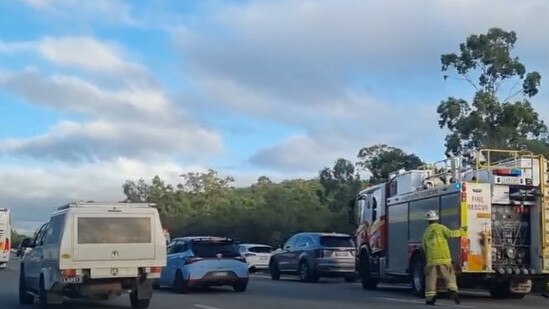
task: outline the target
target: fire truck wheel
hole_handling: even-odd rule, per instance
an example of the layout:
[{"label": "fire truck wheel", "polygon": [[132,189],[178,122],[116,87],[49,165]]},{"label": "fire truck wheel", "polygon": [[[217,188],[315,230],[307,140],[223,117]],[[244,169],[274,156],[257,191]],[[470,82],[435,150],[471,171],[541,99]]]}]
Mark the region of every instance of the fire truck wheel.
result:
[{"label": "fire truck wheel", "polygon": [[362,253],[359,260],[359,271],[361,279],[362,287],[365,290],[372,290],[376,289],[378,283],[378,279],[371,276],[370,264],[369,259],[366,255],[368,254],[366,253]]},{"label": "fire truck wheel", "polygon": [[411,285],[414,293],[415,294],[420,297],[424,297],[425,289],[425,284],[424,265],[423,261],[420,256],[416,254],[412,259],[411,265],[412,279]]}]

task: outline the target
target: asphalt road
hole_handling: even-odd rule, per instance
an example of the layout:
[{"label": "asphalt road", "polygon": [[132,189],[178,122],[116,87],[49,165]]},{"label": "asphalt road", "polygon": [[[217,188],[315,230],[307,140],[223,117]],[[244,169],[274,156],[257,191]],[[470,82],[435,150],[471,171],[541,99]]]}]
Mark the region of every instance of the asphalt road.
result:
[{"label": "asphalt road", "polygon": [[[358,283],[346,283],[342,280],[322,280],[318,283],[310,284],[301,283],[291,277],[287,278],[283,277],[281,281],[271,281],[267,276],[253,275],[247,291],[243,293],[236,293],[230,288],[219,288],[193,292],[186,295],[175,294],[168,290],[156,291],[152,300],[150,308],[236,309],[247,308],[283,309],[304,308],[326,309],[339,308],[362,309],[366,308],[381,309],[403,306],[407,308],[428,308],[422,300],[411,295],[408,288],[396,286],[382,286],[378,291],[363,291]],[[452,308],[480,308],[484,309],[493,308],[501,309],[514,308],[540,308],[549,307],[549,299],[535,295],[529,296],[521,300],[495,300],[488,297],[487,293],[465,291],[463,297],[461,305],[456,305],[448,299],[440,299],[437,305],[441,307]],[[13,308],[34,308],[31,306],[24,306],[19,304],[17,295],[18,275],[18,260],[13,259],[8,268],[0,271],[0,308],[4,309]],[[79,301],[69,300],[60,308],[129,308],[129,298],[125,295],[114,300],[108,301]]]}]

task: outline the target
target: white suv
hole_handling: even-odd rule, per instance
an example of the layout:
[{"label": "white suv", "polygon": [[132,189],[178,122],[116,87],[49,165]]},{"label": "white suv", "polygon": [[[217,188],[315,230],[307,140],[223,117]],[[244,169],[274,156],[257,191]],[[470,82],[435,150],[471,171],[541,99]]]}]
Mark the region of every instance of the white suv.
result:
[{"label": "white suv", "polygon": [[269,263],[273,249],[271,246],[259,244],[240,244],[240,252],[246,259],[250,272],[253,273],[259,270],[269,270]]},{"label": "white suv", "polygon": [[157,209],[148,204],[116,203],[73,203],[59,208],[52,215],[49,221],[41,227],[33,239],[23,239],[22,248],[32,248],[21,260],[19,289],[19,299],[22,304],[32,304],[35,296],[43,307],[64,302],[62,297],[108,299],[129,291],[132,308],[148,308],[152,295],[152,284],[160,275],[162,269],[166,264],[166,252],[165,239]]}]

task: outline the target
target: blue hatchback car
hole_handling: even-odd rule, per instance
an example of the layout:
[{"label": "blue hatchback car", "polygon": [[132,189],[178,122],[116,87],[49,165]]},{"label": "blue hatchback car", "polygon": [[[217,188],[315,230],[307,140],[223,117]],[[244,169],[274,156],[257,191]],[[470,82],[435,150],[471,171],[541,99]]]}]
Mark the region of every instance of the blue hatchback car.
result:
[{"label": "blue hatchback car", "polygon": [[247,264],[245,258],[240,254],[238,244],[233,240],[229,238],[219,237],[203,237],[195,236],[193,237],[174,238],[168,245],[167,250],[167,265],[163,270],[157,286],[172,287],[177,293],[187,293],[190,289],[198,287],[223,286],[232,286],[236,292],[244,292],[247,287],[249,279],[249,274]]}]

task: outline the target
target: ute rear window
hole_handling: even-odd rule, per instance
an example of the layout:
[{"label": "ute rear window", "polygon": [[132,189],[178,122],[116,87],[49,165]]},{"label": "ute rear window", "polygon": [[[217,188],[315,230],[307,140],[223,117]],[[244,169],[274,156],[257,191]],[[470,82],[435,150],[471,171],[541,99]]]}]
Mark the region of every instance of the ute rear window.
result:
[{"label": "ute rear window", "polygon": [[260,246],[256,246],[258,247],[251,247],[247,250],[250,252],[255,253],[270,253],[272,252],[272,248],[268,247]]},{"label": "ute rear window", "polygon": [[105,217],[80,217],[77,222],[78,228],[78,244],[109,244],[132,243],[151,243],[152,239],[151,226],[151,219],[139,217],[117,217],[113,218]]},{"label": "ute rear window", "polygon": [[216,257],[218,254],[222,254],[223,257],[235,257],[240,255],[237,245],[233,242],[223,241],[219,242],[201,241],[195,241],[191,243],[191,249],[195,256],[205,258]]},{"label": "ute rear window", "polygon": [[333,236],[321,236],[319,242],[321,246],[328,247],[352,247],[354,246],[351,238],[349,237]]}]

